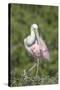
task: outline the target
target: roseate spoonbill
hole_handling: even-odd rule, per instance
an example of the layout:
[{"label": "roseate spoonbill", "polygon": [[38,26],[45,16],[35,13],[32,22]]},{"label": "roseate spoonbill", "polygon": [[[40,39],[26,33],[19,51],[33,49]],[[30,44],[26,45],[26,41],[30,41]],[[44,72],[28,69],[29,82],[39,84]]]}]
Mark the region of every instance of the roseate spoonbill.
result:
[{"label": "roseate spoonbill", "polygon": [[39,37],[38,29],[38,25],[37,24],[33,24],[31,27],[31,33],[28,37],[24,39],[24,43],[25,47],[29,54],[35,58],[36,60],[37,58],[37,64],[35,63],[32,68],[29,69],[29,71],[30,71],[37,66],[36,76],[37,75],[38,75],[39,61],[40,58],[48,59],[49,61],[49,54],[48,49],[44,41],[40,35]]}]

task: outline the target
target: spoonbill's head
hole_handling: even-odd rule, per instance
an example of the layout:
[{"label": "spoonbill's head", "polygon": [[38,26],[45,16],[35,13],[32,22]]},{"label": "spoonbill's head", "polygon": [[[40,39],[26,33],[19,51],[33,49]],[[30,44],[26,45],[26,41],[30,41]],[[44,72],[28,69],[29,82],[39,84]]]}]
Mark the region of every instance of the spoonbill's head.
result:
[{"label": "spoonbill's head", "polygon": [[38,30],[38,25],[37,24],[33,24],[31,27],[31,31],[32,29],[35,33],[36,30]]}]

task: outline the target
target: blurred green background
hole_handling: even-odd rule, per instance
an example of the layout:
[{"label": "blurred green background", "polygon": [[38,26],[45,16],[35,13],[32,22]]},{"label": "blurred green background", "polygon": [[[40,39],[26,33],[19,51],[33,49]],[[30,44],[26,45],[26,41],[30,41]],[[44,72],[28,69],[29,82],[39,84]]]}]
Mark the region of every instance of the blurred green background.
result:
[{"label": "blurred green background", "polygon": [[[10,40],[11,48],[10,46],[11,52],[10,51],[11,58],[10,63],[11,71],[10,73],[11,77],[11,81],[10,79],[11,86],[19,86],[32,85],[51,84],[57,84],[58,82],[58,7],[56,6],[52,6],[36,5],[31,5],[15,4],[11,4],[10,17],[10,34],[11,32],[10,36]],[[27,80],[24,79],[23,74],[24,69],[28,70],[35,62],[33,57],[30,57],[27,53],[24,46],[24,38],[26,38],[30,33],[30,26],[34,23],[38,24],[39,28],[39,33],[40,33],[47,44],[49,50],[50,56],[50,60],[48,61],[42,61],[40,62],[39,71],[39,75],[38,79],[34,78],[36,70],[35,68],[29,75],[31,75],[28,77],[31,77]]]}]

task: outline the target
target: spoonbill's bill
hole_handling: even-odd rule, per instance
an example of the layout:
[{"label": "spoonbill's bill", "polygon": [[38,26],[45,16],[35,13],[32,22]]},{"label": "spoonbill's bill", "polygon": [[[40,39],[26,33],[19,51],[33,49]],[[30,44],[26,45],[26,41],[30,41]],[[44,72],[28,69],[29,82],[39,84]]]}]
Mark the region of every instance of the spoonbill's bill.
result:
[{"label": "spoonbill's bill", "polygon": [[33,24],[31,27],[31,33],[28,37],[24,39],[24,44],[26,49],[29,54],[37,60],[37,62],[38,63],[33,65],[33,67],[28,70],[30,71],[34,68],[35,68],[36,65],[38,66],[37,67],[36,76],[38,73],[39,63],[39,59],[42,58],[49,60],[49,52],[47,46],[41,36],[39,36],[38,29],[38,25],[37,24]]}]

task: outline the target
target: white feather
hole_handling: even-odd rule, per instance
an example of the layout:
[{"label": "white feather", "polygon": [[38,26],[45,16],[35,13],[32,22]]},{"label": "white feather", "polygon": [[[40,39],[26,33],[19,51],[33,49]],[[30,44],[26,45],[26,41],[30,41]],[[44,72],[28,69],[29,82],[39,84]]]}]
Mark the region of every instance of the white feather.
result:
[{"label": "white feather", "polygon": [[29,35],[26,39],[26,43],[28,46],[33,44],[33,43],[35,40],[35,33],[34,28],[38,28],[37,27],[34,23],[31,27],[31,35]]}]

